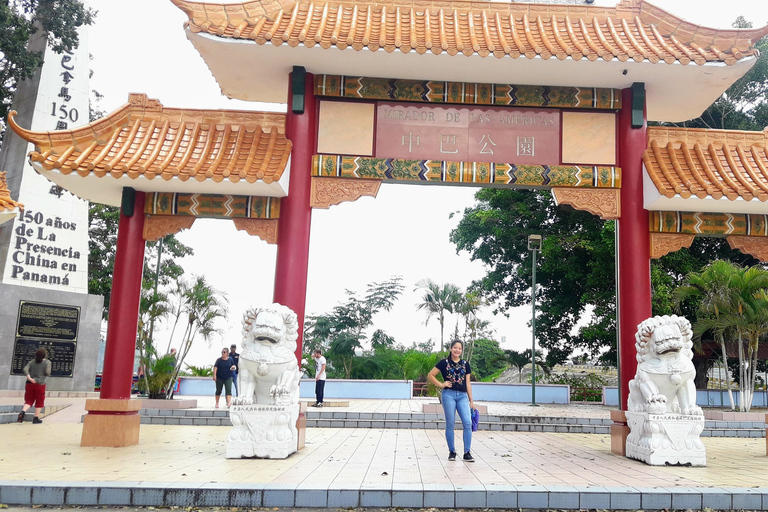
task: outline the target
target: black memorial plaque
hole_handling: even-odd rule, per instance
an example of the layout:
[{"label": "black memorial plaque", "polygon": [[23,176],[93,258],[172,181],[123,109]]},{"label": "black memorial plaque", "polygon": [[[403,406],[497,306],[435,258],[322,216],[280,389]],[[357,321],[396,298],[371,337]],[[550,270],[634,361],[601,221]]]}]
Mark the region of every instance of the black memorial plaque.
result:
[{"label": "black memorial plaque", "polygon": [[19,337],[76,342],[79,322],[80,307],[41,303],[25,301],[20,301],[16,336]]},{"label": "black memorial plaque", "polygon": [[60,377],[73,377],[79,323],[80,307],[25,301],[20,301],[15,342],[11,370],[11,375],[25,375],[23,370],[27,363],[35,358],[35,351],[39,348],[45,348],[52,366],[51,376]]},{"label": "black memorial plaque", "polygon": [[11,374],[16,375],[24,375],[24,368],[28,362],[35,359],[35,353],[38,348],[45,348],[48,354],[48,358],[52,364],[52,369],[51,376],[56,377],[72,377],[73,375],[76,347],[76,342],[58,341],[51,341],[23,338],[17,338],[15,343],[13,357],[11,367]]}]

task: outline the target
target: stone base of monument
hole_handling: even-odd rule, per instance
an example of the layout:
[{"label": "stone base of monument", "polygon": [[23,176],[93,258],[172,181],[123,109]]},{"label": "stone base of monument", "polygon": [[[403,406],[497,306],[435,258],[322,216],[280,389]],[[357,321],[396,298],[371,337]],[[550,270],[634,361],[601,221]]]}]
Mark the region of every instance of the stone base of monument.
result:
[{"label": "stone base of monument", "polygon": [[619,410],[610,410],[610,417],[613,422],[610,428],[611,442],[611,452],[621,456],[626,456],[626,441],[630,432],[627,422],[625,411]]},{"label": "stone base of monument", "polygon": [[635,459],[645,462],[650,465],[681,465],[706,466],[706,454],[705,447],[700,437],[705,425],[705,420],[703,416],[695,416],[676,414],[655,414],[632,412],[626,411],[626,417],[630,432],[626,442],[626,457]]},{"label": "stone base of monument", "polygon": [[237,405],[230,407],[229,415],[234,428],[228,433],[226,458],[257,458],[284,459],[297,451],[300,439],[297,424],[300,413],[300,404],[282,406],[276,405],[256,405]]}]

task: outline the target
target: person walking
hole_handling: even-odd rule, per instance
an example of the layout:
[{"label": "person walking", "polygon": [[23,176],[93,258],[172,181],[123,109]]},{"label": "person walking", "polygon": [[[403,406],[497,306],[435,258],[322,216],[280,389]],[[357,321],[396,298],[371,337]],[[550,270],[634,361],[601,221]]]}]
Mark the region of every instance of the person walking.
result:
[{"label": "person walking", "polygon": [[237,345],[233,343],[230,348],[229,357],[232,361],[232,363],[235,367],[232,373],[232,380],[234,387],[235,392],[233,396],[238,396],[238,383],[239,361],[239,355],[236,351]]},{"label": "person walking", "polygon": [[[437,387],[442,389],[442,404],[446,422],[445,435],[449,450],[448,461],[455,461],[457,456],[454,439],[455,416],[458,411],[463,427],[463,445],[464,451],[463,460],[467,462],[474,462],[471,452],[472,430],[472,425],[470,408],[474,408],[470,379],[471,375],[471,368],[469,362],[461,359],[463,348],[463,342],[456,340],[450,346],[449,357],[438,362],[428,375],[428,380]],[[438,381],[436,377],[438,372],[442,374],[443,382]]]},{"label": "person walking", "polygon": [[18,423],[23,422],[27,411],[34,406],[35,408],[33,424],[43,423],[39,416],[44,406],[46,389],[45,381],[47,376],[51,376],[51,361],[47,359],[47,353],[46,349],[41,347],[36,350],[34,360],[29,361],[23,370],[26,376],[27,380],[25,388],[23,411],[18,414]]},{"label": "person walking", "polygon": [[221,357],[216,360],[213,369],[213,378],[216,383],[215,402],[215,407],[218,408],[223,387],[225,390],[227,407],[231,407],[232,397],[231,391],[232,383],[232,373],[236,368],[229,356],[229,352],[226,348],[222,348]]},{"label": "person walking", "polygon": [[315,378],[316,384],[315,386],[316,402],[312,407],[323,407],[324,393],[324,387],[326,379],[326,359],[323,357],[320,349],[314,349],[313,358],[316,364],[316,373]]}]

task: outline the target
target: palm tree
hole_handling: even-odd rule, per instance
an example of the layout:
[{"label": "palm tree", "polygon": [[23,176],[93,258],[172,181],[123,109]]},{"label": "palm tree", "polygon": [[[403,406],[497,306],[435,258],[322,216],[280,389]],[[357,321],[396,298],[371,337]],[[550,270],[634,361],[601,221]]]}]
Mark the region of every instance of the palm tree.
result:
[{"label": "palm tree", "polygon": [[453,313],[456,306],[460,300],[461,296],[461,291],[459,287],[450,283],[445,283],[440,285],[430,279],[425,279],[418,282],[416,290],[423,289],[424,293],[422,300],[416,309],[428,311],[425,326],[433,316],[437,316],[440,326],[440,349],[448,350],[444,343],[444,335],[445,313]]},{"label": "palm tree", "polygon": [[465,351],[467,361],[471,359],[474,348],[474,342],[477,337],[477,333],[480,328],[487,326],[490,322],[485,322],[479,319],[477,315],[481,308],[485,305],[485,301],[479,292],[475,291],[468,291],[462,295],[455,308],[456,312],[459,313],[464,320],[464,339],[467,345]]},{"label": "palm tree", "polygon": [[[740,411],[750,411],[757,368],[757,351],[760,338],[768,332],[768,271],[758,267],[744,269],[728,262],[715,262],[699,275],[693,275],[693,281],[707,286],[700,310],[710,315],[698,319],[693,326],[694,336],[698,341],[705,332],[710,331],[720,340],[725,360],[725,348],[723,340],[726,336],[736,337],[739,357],[740,384],[739,405]],[[689,291],[685,289],[680,292],[682,297]]]},{"label": "palm tree", "polygon": [[225,294],[219,292],[209,285],[204,276],[195,276],[191,286],[184,286],[184,292],[182,296],[183,304],[181,310],[187,317],[187,323],[174,370],[166,388],[167,397],[170,398],[175,380],[178,376],[181,366],[198,334],[205,340],[210,343],[213,334],[218,332],[214,325],[217,319],[227,317],[226,305],[227,301]]},{"label": "palm tree", "polygon": [[[500,356],[494,361],[502,361],[510,365],[510,367],[516,367],[518,370],[519,382],[522,383],[522,371],[531,361],[531,349],[527,349],[522,352],[518,352],[513,350],[504,350],[504,356]],[[543,354],[539,349],[536,352],[535,365],[545,373],[550,374],[550,368],[544,359]]]},{"label": "palm tree", "polygon": [[[722,312],[726,312],[730,309],[731,297],[730,280],[738,268],[733,263],[717,259],[698,273],[694,272],[688,274],[685,279],[685,284],[675,290],[673,294],[679,311],[681,302],[691,299],[699,301],[698,311],[700,315],[699,321],[695,322],[693,327],[695,343],[700,350],[701,344],[701,339],[706,330],[702,321],[708,317],[718,322]],[[730,375],[728,371],[727,353],[723,329],[713,329],[714,336],[720,345],[723,362],[726,369],[726,385],[732,410],[736,409],[731,388]]]}]

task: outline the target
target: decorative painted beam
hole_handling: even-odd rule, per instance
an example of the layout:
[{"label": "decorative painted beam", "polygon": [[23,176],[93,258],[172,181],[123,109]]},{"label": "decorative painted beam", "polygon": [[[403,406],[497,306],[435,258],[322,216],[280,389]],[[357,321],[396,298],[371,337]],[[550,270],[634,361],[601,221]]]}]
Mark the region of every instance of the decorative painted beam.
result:
[{"label": "decorative painted beam", "polygon": [[315,94],[319,96],[352,99],[399,101],[409,102],[461,104],[528,107],[573,108],[584,109],[617,110],[621,108],[621,95],[618,90],[606,88],[588,88],[502,84],[482,84],[459,82],[427,81],[332,75],[315,75]]},{"label": "decorative painted beam", "polygon": [[165,193],[148,193],[144,211],[145,214],[158,215],[192,216],[202,218],[240,218],[263,219],[279,219],[280,207],[280,198],[213,194]]},{"label": "decorative painted beam", "polygon": [[427,182],[447,184],[459,184],[545,187],[594,188],[621,188],[621,169],[617,167],[521,165],[480,162],[453,162],[429,160],[402,160],[386,158],[360,157],[337,155],[314,155],[312,175],[316,177],[326,177],[360,179],[376,179],[392,182],[404,181],[411,182]]},{"label": "decorative painted beam", "polygon": [[768,237],[768,215],[697,212],[654,211],[650,213],[650,232],[655,233],[675,233],[714,236],[739,235],[754,237]]}]

